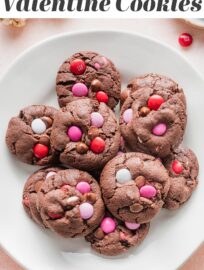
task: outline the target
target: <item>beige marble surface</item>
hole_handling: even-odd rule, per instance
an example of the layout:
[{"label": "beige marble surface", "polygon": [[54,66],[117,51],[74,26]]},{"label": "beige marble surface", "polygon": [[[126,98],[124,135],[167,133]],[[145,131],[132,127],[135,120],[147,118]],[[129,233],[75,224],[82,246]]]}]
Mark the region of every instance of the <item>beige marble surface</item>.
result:
[{"label": "beige marble surface", "polygon": [[[63,20],[42,20],[29,20],[26,27],[21,29],[17,29],[0,25],[0,74],[2,74],[12,61],[22,52],[36,43],[53,35],[65,32],[70,32],[82,30],[101,29],[112,29],[125,30],[146,35],[163,42],[171,46],[185,55],[200,72],[204,75],[204,30],[200,30],[192,27],[181,20],[161,19],[149,19],[127,20],[129,19],[113,20],[108,19],[100,20],[75,20],[71,19]],[[189,262],[183,266],[185,270],[193,269],[196,270],[204,269],[204,248],[202,246]],[[18,267],[0,248],[0,269],[9,270],[19,270],[22,268]],[[194,39],[193,45],[190,48],[184,49],[179,46],[177,40],[180,33],[187,32],[192,34]]]}]

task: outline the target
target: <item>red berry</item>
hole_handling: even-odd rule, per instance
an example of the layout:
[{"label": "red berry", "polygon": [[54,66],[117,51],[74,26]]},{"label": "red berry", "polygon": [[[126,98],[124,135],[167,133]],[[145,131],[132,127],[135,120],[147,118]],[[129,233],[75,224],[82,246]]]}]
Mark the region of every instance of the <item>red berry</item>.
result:
[{"label": "red berry", "polygon": [[58,219],[64,217],[60,214],[48,212],[48,216],[52,219]]},{"label": "red berry", "polygon": [[98,154],[103,152],[105,148],[105,142],[102,138],[98,137],[96,137],[91,141],[90,145],[90,149],[95,153]]},{"label": "red berry", "polygon": [[80,59],[78,59],[74,60],[73,62],[71,62],[70,66],[70,70],[73,74],[77,75],[81,75],[85,72],[86,68],[86,65],[84,61]]},{"label": "red berry", "polygon": [[166,102],[165,101],[160,95],[152,95],[148,100],[148,108],[152,110],[158,110],[162,103]]},{"label": "red berry", "polygon": [[187,47],[191,45],[193,41],[193,38],[190,34],[186,33],[182,33],[179,37],[178,42],[179,40],[180,45],[183,47]]},{"label": "red berry", "polygon": [[47,156],[49,152],[49,148],[46,146],[42,144],[39,143],[35,145],[33,149],[35,157],[39,158],[40,159],[41,159]]},{"label": "red berry", "polygon": [[183,167],[181,163],[177,160],[175,160],[172,164],[172,170],[177,174],[178,174],[182,173],[183,169]]},{"label": "red berry", "polygon": [[28,198],[26,197],[24,198],[23,199],[23,204],[27,207],[29,208],[30,204],[30,202]]},{"label": "red berry", "polygon": [[105,93],[106,92],[100,91],[96,93],[96,97],[99,102],[101,102],[108,103],[108,99],[109,99],[107,94]]}]

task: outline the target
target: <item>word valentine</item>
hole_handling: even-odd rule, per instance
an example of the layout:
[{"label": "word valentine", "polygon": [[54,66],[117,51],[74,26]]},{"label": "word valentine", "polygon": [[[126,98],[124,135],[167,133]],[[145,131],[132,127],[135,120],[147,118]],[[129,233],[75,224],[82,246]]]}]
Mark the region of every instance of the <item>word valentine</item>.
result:
[{"label": "word valentine", "polygon": [[73,11],[82,12],[88,12],[90,11],[95,12],[99,11],[104,12],[108,12],[111,8],[112,4],[114,9],[119,12],[124,12],[128,11],[137,12],[141,11],[150,12],[161,12],[159,11],[166,12],[170,11],[177,12],[175,11],[185,12],[189,11],[193,12],[197,12],[201,10],[203,0],[4,0],[5,4],[5,11],[9,12],[14,10],[20,12],[34,12],[38,11],[47,12],[75,12]]}]

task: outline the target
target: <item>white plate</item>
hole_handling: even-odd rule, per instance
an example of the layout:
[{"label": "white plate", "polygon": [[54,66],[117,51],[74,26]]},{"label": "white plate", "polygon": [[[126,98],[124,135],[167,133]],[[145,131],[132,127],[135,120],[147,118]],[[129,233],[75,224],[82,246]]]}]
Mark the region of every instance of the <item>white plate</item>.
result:
[{"label": "white plate", "polygon": [[178,81],[185,90],[188,104],[188,124],[184,142],[195,151],[198,156],[200,164],[200,180],[203,178],[204,157],[203,152],[204,126],[203,115],[204,83],[195,69],[180,55],[168,47],[144,37],[129,33],[109,31],[91,32],[61,35],[39,44],[22,55],[15,61],[4,75],[0,82],[1,96],[0,100],[1,116],[0,142],[1,156],[1,168],[0,209],[1,216],[0,239],[3,247],[17,260],[29,270],[95,269],[113,269],[170,270],[175,269],[191,254],[204,238],[204,225],[203,206],[204,184],[202,180],[190,201],[177,212],[169,212],[164,210],[152,223],[150,232],[146,239],[139,248],[133,249],[125,255],[115,258],[102,257],[91,251],[89,246],[84,240],[78,239],[66,240],[58,237],[52,233],[41,229],[28,218],[21,205],[21,196],[24,183],[29,174],[36,170],[36,167],[29,166],[21,163],[8,153],[4,140],[7,124],[11,116],[16,115],[22,107],[32,104],[45,104],[57,106],[57,101],[55,93],[55,78],[58,67],[64,59],[73,53],[82,50],[90,50],[97,51],[111,58],[120,69],[124,85],[134,76],[148,72],[156,72],[168,75]]},{"label": "white plate", "polygon": [[197,27],[200,28],[204,29],[204,18],[199,18],[197,19],[186,19],[185,21],[191,24],[192,25]]}]

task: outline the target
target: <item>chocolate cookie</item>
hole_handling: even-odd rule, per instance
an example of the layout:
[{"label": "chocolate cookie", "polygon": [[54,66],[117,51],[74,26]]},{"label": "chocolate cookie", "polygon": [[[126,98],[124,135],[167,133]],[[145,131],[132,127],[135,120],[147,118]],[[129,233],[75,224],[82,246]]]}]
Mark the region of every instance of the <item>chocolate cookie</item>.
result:
[{"label": "chocolate cookie", "polygon": [[112,158],[117,154],[120,143],[120,133],[115,114],[103,103],[98,103],[90,99],[83,99],[81,100],[73,101],[56,114],[51,135],[51,143],[55,150],[59,152],[59,157],[61,162],[72,167],[80,169],[88,170],[88,171],[100,169]]},{"label": "chocolate cookie", "polygon": [[136,77],[129,82],[126,89],[121,92],[121,103],[123,104],[127,98],[128,96],[129,98],[130,94],[142,88],[148,87],[153,89],[154,91],[163,93],[163,95],[167,97],[168,96],[174,95],[176,94],[178,99],[180,99],[186,106],[186,101],[185,96],[183,92],[183,89],[179,86],[177,82],[174,81],[170,78],[166,76],[154,73],[151,73]]},{"label": "chocolate cookie", "polygon": [[129,223],[128,222],[124,223],[121,221],[114,218],[108,213],[101,223],[100,226],[91,233],[84,238],[91,243],[91,247],[97,252],[104,255],[111,256],[115,256],[123,253],[128,251],[131,247],[135,247],[141,244],[141,243],[145,238],[149,230],[150,223],[145,224]]},{"label": "chocolate cookie", "polygon": [[100,223],[104,215],[104,204],[101,196],[101,192],[98,183],[92,176],[85,172],[74,169],[69,169],[60,171],[53,177],[48,178],[42,185],[38,193],[39,203],[39,212],[45,224],[53,231],[64,237],[75,237],[84,236],[88,234],[97,227]]},{"label": "chocolate cookie", "polygon": [[155,157],[140,153],[127,153],[119,155],[107,163],[107,164],[101,174],[100,183],[102,190],[102,194],[106,205],[110,212],[117,218],[125,222],[147,223],[159,212],[164,203],[165,198],[169,189],[170,183],[169,177],[167,172],[160,160],[155,158]]},{"label": "chocolate cookie", "polygon": [[147,87],[145,88],[141,88],[131,94],[126,100],[121,110],[120,121],[121,133],[125,140],[128,149],[147,153],[160,157],[164,157],[170,154],[182,141],[185,130],[187,118],[185,105],[179,97],[180,94],[173,94],[166,92]]},{"label": "chocolate cookie", "polygon": [[60,68],[57,75],[56,84],[56,90],[60,107],[64,107],[65,106],[72,101],[81,98],[88,97],[96,100],[99,102],[105,102],[112,110],[118,103],[120,98],[121,84],[120,79],[120,75],[113,63],[109,59],[94,52],[86,51],[82,52],[76,53],[64,62]]},{"label": "chocolate cookie", "polygon": [[23,194],[23,200],[22,202],[25,210],[34,221],[39,224],[43,226],[45,226],[41,217],[39,213],[37,203],[38,205],[38,198],[37,193],[39,190],[43,182],[49,178],[50,177],[52,177],[59,171],[63,169],[59,167],[50,167],[48,168],[44,168],[32,174],[27,180],[24,187]]},{"label": "chocolate cookie", "polygon": [[12,154],[16,155],[18,159],[25,163],[42,166],[51,164],[56,161],[56,154],[50,146],[50,134],[52,129],[52,125],[54,117],[58,110],[50,106],[38,105],[32,105],[21,110],[18,116],[11,119],[9,123],[6,135],[6,142],[9,149]]},{"label": "chocolate cookie", "polygon": [[164,207],[171,210],[178,209],[182,205],[189,199],[196,187],[198,183],[197,177],[199,170],[199,165],[196,157],[194,153],[189,149],[180,147],[175,150],[164,160],[164,164],[169,173],[170,179],[170,188],[166,198],[165,197],[165,202]]}]

